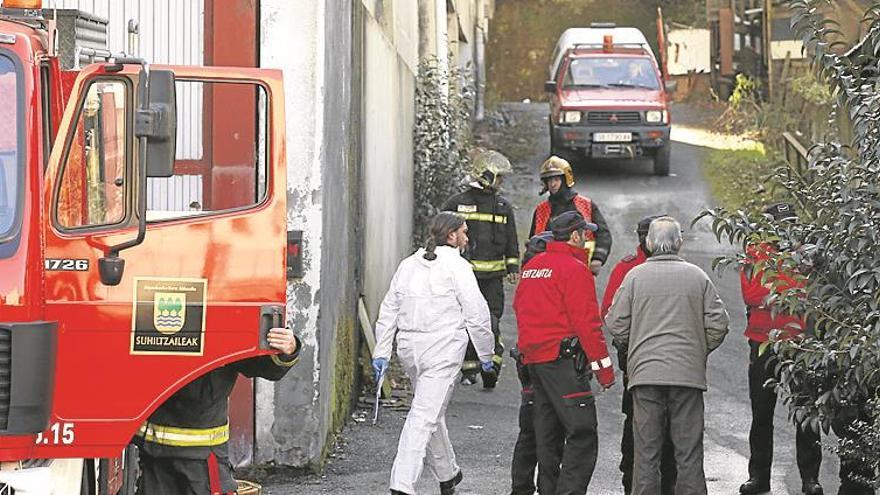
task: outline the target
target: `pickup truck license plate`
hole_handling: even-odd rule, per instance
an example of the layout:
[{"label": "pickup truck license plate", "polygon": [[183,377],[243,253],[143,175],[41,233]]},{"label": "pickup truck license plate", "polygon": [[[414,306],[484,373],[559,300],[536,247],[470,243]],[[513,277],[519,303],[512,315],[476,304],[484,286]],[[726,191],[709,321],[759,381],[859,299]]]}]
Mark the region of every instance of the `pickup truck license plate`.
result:
[{"label": "pickup truck license plate", "polygon": [[593,142],[630,142],[632,139],[632,133],[626,132],[619,132],[615,133],[595,133],[593,137]]}]

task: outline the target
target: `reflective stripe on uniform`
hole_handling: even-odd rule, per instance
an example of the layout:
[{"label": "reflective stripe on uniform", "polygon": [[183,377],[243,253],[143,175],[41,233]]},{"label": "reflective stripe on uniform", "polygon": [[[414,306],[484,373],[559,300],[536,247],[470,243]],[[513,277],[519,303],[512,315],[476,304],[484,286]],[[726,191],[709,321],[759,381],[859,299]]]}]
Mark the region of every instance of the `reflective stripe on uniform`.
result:
[{"label": "reflective stripe on uniform", "polygon": [[483,272],[506,271],[506,265],[505,260],[501,260],[486,261],[484,260],[472,260],[470,261],[473,266],[473,270],[479,272]]},{"label": "reflective stripe on uniform", "polygon": [[462,217],[466,220],[470,220],[488,222],[503,224],[507,224],[507,217],[503,215],[495,215],[488,213],[464,212],[456,212],[456,214]]},{"label": "reflective stripe on uniform", "polygon": [[519,265],[519,258],[511,257],[512,258],[507,258],[505,261],[507,265]]},{"label": "reflective stripe on uniform", "polygon": [[146,422],[139,428],[139,434],[146,441],[161,445],[180,447],[207,447],[220,445],[227,442],[229,438],[229,423],[218,427],[202,429],[198,428],[188,428],[165,426]]},{"label": "reflective stripe on uniform", "polygon": [[592,261],[592,256],[595,251],[595,247],[596,243],[594,240],[588,240],[585,244],[585,250],[587,254],[587,258],[588,262]]},{"label": "reflective stripe on uniform", "polygon": [[462,370],[466,371],[478,369],[481,369],[481,365],[482,364],[477,361],[464,361],[462,364]]},{"label": "reflective stripe on uniform", "polygon": [[603,368],[607,368],[612,366],[612,362],[609,357],[605,357],[599,361],[595,361],[591,362],[591,367],[595,372]]},{"label": "reflective stripe on uniform", "polygon": [[285,361],[279,358],[277,353],[270,356],[273,363],[282,368],[289,368],[297,364],[299,360],[298,356],[294,359],[290,361]]}]

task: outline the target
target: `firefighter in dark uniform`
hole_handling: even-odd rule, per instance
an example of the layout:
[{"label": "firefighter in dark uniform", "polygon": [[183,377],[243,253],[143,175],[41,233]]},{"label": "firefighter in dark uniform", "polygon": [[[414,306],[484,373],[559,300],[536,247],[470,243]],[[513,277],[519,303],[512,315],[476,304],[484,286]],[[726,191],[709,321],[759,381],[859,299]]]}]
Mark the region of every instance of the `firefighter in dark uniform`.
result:
[{"label": "firefighter in dark uniform", "polygon": [[571,166],[566,160],[556,156],[551,156],[540,166],[540,177],[543,183],[543,187],[540,193],[549,192],[549,198],[539,203],[534,212],[531,227],[528,234],[530,238],[538,233],[548,230],[549,220],[567,211],[578,211],[587,222],[596,224],[599,229],[595,232],[587,231],[587,239],[586,248],[589,267],[595,275],[605,262],[610,252],[612,244],[612,236],[607,224],[596,203],[572,189],[575,183]]},{"label": "firefighter in dark uniform", "polygon": [[488,304],[491,315],[492,330],[496,339],[495,353],[493,357],[494,372],[483,371],[473,345],[469,345],[462,368],[464,376],[463,383],[475,383],[476,373],[481,373],[484,388],[494,388],[502,365],[504,348],[502,343],[499,324],[504,308],[504,292],[503,281],[506,276],[511,283],[516,283],[519,271],[519,253],[516,226],[511,203],[499,194],[503,176],[513,171],[509,160],[500,152],[479,150],[474,157],[471,179],[466,190],[449,198],[440,209],[457,213],[466,219],[469,229],[470,242],[465,255],[471,263],[481,291]]},{"label": "firefighter in dark uniform", "polygon": [[[626,371],[627,355],[626,349],[618,349],[618,361],[619,367],[623,372],[624,389],[622,399],[622,411],[625,416],[623,433],[621,441],[621,461],[619,467],[622,473],[622,481],[625,495],[631,494],[634,463],[633,414],[633,403],[632,394],[627,390],[628,376]],[[636,231],[639,242],[635,254],[629,255],[616,264],[609,278],[602,301],[601,312],[603,319],[608,312],[613,301],[614,296],[629,271],[645,262],[650,254],[646,246],[646,239],[650,223],[655,219],[666,215],[656,215],[646,217],[639,221]],[[674,456],[674,446],[668,430],[661,455],[661,488],[660,495],[674,495],[677,472]]]},{"label": "firefighter in dark uniform", "polygon": [[298,360],[300,342],[289,329],[273,327],[268,334],[269,345],[281,353],[258,357],[230,364],[207,373],[179,390],[157,409],[141,427],[133,441],[139,448],[141,474],[138,483],[137,494],[142,495],[200,495],[233,494],[237,489],[228,457],[229,421],[228,414],[228,400],[239,373],[249,377],[260,377],[275,381],[281,379]]}]

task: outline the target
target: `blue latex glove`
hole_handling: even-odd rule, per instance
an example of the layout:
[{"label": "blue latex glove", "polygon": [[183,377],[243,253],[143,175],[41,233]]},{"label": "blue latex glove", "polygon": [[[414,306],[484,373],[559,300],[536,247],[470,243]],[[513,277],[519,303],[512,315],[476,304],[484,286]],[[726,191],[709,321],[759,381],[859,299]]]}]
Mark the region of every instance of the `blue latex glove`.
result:
[{"label": "blue latex glove", "polygon": [[482,371],[487,372],[491,372],[496,370],[492,361],[483,361],[485,362],[481,362],[481,365]]},{"label": "blue latex glove", "polygon": [[372,360],[372,365],[376,375],[377,379],[387,371],[389,363],[388,359],[384,358],[376,358]]}]

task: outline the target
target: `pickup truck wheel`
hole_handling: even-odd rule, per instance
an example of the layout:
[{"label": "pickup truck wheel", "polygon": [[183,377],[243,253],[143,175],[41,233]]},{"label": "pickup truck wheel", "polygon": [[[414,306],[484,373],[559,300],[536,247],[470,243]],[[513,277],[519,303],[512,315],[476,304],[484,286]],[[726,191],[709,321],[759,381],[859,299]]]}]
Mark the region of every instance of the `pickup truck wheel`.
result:
[{"label": "pickup truck wheel", "polygon": [[655,151],[653,159],[653,167],[654,175],[661,176],[668,176],[670,172],[670,153],[671,145],[667,145]]}]

